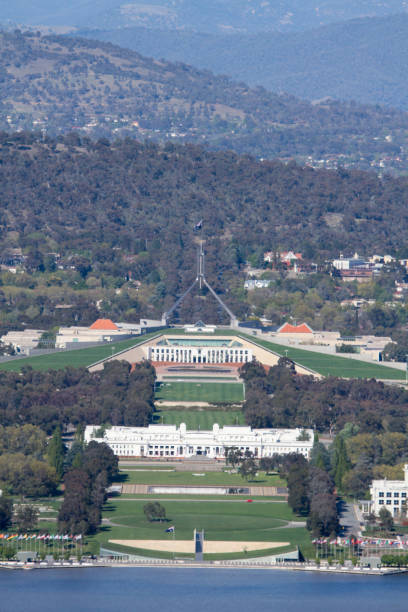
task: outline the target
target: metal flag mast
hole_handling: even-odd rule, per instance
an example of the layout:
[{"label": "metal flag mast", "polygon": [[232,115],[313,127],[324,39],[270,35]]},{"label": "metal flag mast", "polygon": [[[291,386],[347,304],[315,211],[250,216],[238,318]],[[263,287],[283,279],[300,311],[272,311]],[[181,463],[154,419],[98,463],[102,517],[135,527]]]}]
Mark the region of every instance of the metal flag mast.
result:
[{"label": "metal flag mast", "polygon": [[[210,292],[228,315],[230,319],[230,326],[235,328],[238,324],[238,320],[229,308],[225,304],[220,297],[214,290],[205,278],[205,255],[203,247],[204,240],[201,238],[197,252],[197,274],[195,280],[185,292],[181,295],[167,312],[163,313],[162,319],[167,324],[170,316],[183,301],[188,294],[189,294],[197,283],[200,289],[205,285]],[[194,227],[201,230],[202,224],[202,220]]]}]

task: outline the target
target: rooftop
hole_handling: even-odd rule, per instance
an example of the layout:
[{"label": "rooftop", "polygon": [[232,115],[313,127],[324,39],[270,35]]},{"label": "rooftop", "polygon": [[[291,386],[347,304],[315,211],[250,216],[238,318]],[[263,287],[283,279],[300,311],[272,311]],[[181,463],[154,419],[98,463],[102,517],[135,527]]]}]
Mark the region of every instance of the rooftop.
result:
[{"label": "rooftop", "polygon": [[303,323],[299,325],[292,325],[288,323],[284,323],[277,331],[277,333],[308,333],[312,334],[313,330],[305,323]]},{"label": "rooftop", "polygon": [[89,329],[96,330],[117,331],[119,329],[115,323],[109,319],[98,319],[91,325]]}]

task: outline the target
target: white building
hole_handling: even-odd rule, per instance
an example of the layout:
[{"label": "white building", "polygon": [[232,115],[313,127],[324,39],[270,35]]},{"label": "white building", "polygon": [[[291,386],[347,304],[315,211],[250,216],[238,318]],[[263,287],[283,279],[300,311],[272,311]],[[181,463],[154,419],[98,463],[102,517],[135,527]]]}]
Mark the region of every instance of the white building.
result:
[{"label": "white building", "polygon": [[244,288],[248,290],[260,289],[269,287],[271,283],[271,280],[265,279],[249,279],[244,282]]},{"label": "white building", "polygon": [[126,330],[112,329],[93,329],[90,327],[71,326],[69,327],[60,327],[60,328],[56,336],[55,348],[65,348],[72,343],[76,344],[98,342],[110,342],[128,337],[131,333]]},{"label": "white building", "polygon": [[209,364],[232,363],[242,363],[251,362],[253,358],[253,353],[251,349],[242,342],[233,338],[202,338],[192,339],[184,337],[178,338],[168,336],[160,339],[152,345],[148,346],[147,351],[148,353],[147,358],[153,362],[182,363],[205,363]]},{"label": "white building", "polygon": [[216,327],[215,325],[208,325],[203,322],[203,321],[200,320],[193,325],[188,325],[190,324],[184,325],[185,334],[186,333],[211,333],[211,334],[215,333]]},{"label": "white building", "polygon": [[25,354],[29,354],[32,349],[36,348],[42,335],[45,330],[33,329],[26,329],[22,331],[10,331],[1,337],[0,339],[3,344],[11,345],[17,353]]},{"label": "white building", "polygon": [[142,319],[139,324],[133,323],[117,322],[115,323],[109,319],[98,319],[89,327],[73,326],[60,328],[56,336],[56,348],[66,348],[70,343],[112,342],[127,338],[134,335],[140,335],[149,331],[163,327],[163,321]]},{"label": "white building", "polygon": [[[224,458],[226,447],[235,447],[245,451],[250,451],[259,458],[280,454],[298,453],[308,458],[313,444],[313,430],[306,430],[307,436],[302,429],[252,429],[247,426],[227,426],[221,427],[217,424],[213,424],[213,429],[205,431],[188,430],[183,422],[179,428],[175,425],[150,425],[146,427],[131,427],[113,426],[102,431],[100,426],[89,425],[85,429],[84,439],[87,443],[93,440],[107,443],[116,456],[149,457],[179,457],[206,456],[212,458]],[[309,436],[307,440],[298,439]],[[103,433],[103,437],[98,437],[99,433]]]},{"label": "white building", "polygon": [[404,467],[404,480],[373,480],[370,488],[371,502],[371,510],[377,517],[382,507],[384,507],[389,510],[393,517],[401,516],[401,510],[406,508],[408,493],[408,463]]},{"label": "white building", "polygon": [[341,254],[339,259],[335,259],[332,263],[333,267],[339,270],[351,270],[357,268],[361,268],[368,267],[366,260],[362,259],[356,252],[352,258],[345,258]]}]

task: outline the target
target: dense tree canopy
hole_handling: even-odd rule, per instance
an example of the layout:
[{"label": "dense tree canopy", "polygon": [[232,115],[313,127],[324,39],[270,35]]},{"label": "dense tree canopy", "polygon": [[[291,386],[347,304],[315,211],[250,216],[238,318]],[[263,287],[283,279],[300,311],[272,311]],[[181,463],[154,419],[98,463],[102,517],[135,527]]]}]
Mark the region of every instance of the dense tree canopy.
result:
[{"label": "dense tree canopy", "polygon": [[[194,279],[197,237],[192,230],[198,219],[204,218],[202,237],[205,241],[207,277],[240,318],[258,312],[280,322],[285,311],[327,326],[350,327],[354,319],[347,311],[343,316],[328,306],[351,294],[327,275],[317,275],[304,280],[274,281],[270,291],[246,297],[242,287],[246,260],[263,262],[263,252],[272,249],[295,249],[323,264],[325,260],[342,252],[387,252],[404,255],[405,243],[400,239],[408,230],[408,218],[404,212],[408,194],[408,179],[383,178],[357,171],[330,171],[301,168],[294,163],[260,162],[228,152],[210,153],[197,146],[140,144],[129,139],[113,143],[83,139],[74,134],[58,140],[41,141],[32,134],[0,135],[0,178],[2,185],[2,208],[0,212],[0,239],[3,261],[13,261],[15,250],[21,249],[26,273],[1,277],[5,289],[0,290],[0,310],[11,324],[30,321],[38,326],[71,323],[92,323],[100,313],[116,320],[136,320],[142,316],[159,316]],[[183,319],[223,320],[213,299],[204,294],[188,296],[176,314]],[[362,326],[380,331],[399,324],[407,312],[375,307],[361,317]],[[364,288],[366,298],[389,300],[395,278],[404,279],[403,269],[383,275]],[[131,283],[140,283],[140,292]],[[394,232],[397,221],[400,231]]]},{"label": "dense tree canopy", "polygon": [[94,533],[100,524],[102,507],[106,497],[106,488],[118,474],[118,459],[110,448],[104,443],[99,443],[92,441],[81,450],[81,456],[80,467],[73,467],[67,471],[64,478],[65,490],[64,499],[58,514],[58,526],[61,531],[76,534],[83,534]]},{"label": "dense tree canopy", "polygon": [[[307,428],[314,427],[319,431],[339,431],[348,423],[356,424],[361,433],[401,432],[406,433],[408,429],[408,393],[400,388],[387,386],[374,380],[347,380],[330,377],[317,381],[313,377],[296,375],[284,364],[271,368],[267,374],[261,366],[252,363],[244,366],[241,371],[246,384],[246,399],[243,407],[247,423],[254,427],[296,427]],[[341,467],[342,475],[345,467]]]},{"label": "dense tree canopy", "polygon": [[26,456],[21,453],[5,454],[0,455],[0,487],[12,494],[34,496],[44,496],[54,494],[58,483],[58,478],[55,469],[44,461],[32,458],[31,456]]},{"label": "dense tree canopy", "polygon": [[[131,365],[126,362],[115,361],[107,364],[102,372],[90,373],[84,368],[76,368],[69,367],[64,370],[34,371],[29,367],[20,373],[0,372],[0,421],[10,427],[0,428],[0,451],[39,454],[44,447],[44,435],[35,428],[30,428],[28,424],[37,426],[50,435],[57,426],[64,427],[70,424],[76,425],[93,423],[98,424],[109,423],[114,424],[147,425],[154,409],[154,391],[155,371],[148,361],[138,364],[131,370]],[[26,425],[20,429],[11,427],[11,425]]]}]

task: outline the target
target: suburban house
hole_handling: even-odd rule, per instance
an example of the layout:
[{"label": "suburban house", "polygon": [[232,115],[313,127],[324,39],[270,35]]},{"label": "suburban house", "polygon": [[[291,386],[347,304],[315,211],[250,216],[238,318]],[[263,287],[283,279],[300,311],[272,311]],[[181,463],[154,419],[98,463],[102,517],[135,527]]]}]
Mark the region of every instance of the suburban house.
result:
[{"label": "suburban house", "polygon": [[289,267],[292,267],[296,262],[300,262],[302,259],[302,254],[293,252],[294,251],[280,252],[269,251],[264,253],[264,261],[270,263],[274,263],[274,261],[278,260],[283,263]]},{"label": "suburban house", "polygon": [[395,291],[393,295],[393,298],[398,299],[405,299],[408,295],[408,283],[401,282],[397,281],[395,281]]}]

